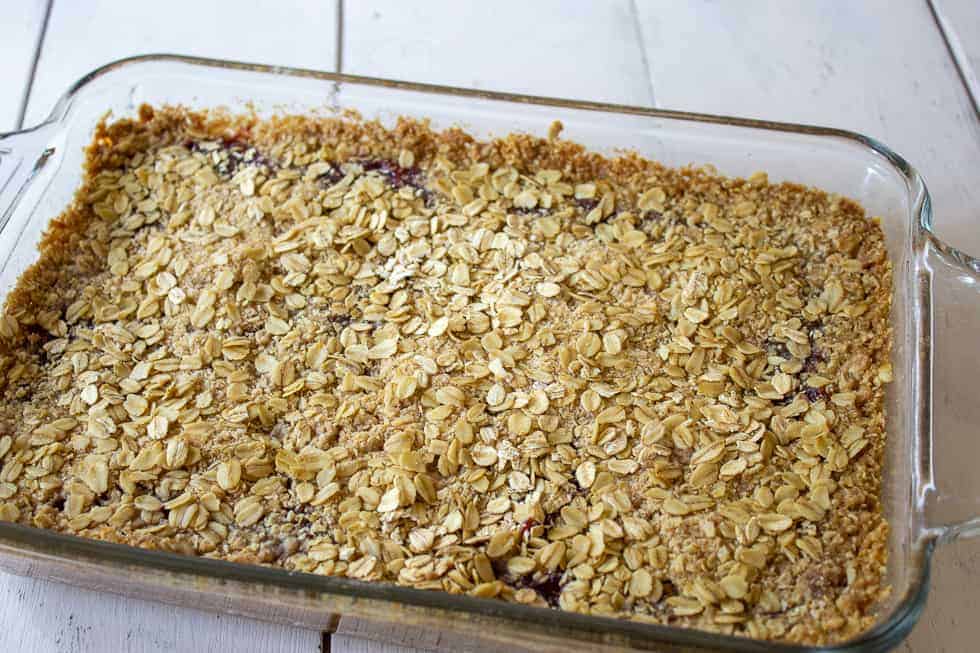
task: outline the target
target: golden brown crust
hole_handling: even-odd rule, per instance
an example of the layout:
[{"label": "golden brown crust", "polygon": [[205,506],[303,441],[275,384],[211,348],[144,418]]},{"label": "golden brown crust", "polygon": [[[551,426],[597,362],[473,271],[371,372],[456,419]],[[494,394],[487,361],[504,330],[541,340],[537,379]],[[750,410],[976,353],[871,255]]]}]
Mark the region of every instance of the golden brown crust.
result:
[{"label": "golden brown crust", "polygon": [[421,587],[771,639],[827,644],[866,629],[883,594],[887,531],[879,499],[884,429],[883,388],[889,380],[891,269],[880,228],[853,202],[801,185],[725,178],[703,169],[670,169],[631,153],[609,159],[571,142],[517,135],[482,143],[457,128],[436,133],[426,123],[402,118],[392,130],[357,118],[273,117],[142,107],[138,119],[101,124],[87,152],[86,177],[71,206],[49,226],[38,258],[9,295],[1,325],[0,518],[138,546]]}]

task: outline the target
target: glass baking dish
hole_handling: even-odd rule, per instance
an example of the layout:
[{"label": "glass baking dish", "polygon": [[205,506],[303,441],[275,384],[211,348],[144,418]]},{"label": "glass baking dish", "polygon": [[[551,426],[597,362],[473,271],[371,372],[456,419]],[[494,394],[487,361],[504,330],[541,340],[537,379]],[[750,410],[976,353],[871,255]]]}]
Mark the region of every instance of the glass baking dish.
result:
[{"label": "glass baking dish", "polygon": [[[584,102],[537,98],[170,55],[152,55],[116,61],[85,76],[68,90],[42,125],[26,131],[0,135],[0,298],[6,295],[24,269],[37,259],[36,245],[49,220],[70,203],[81,176],[83,153],[98,120],[110,110],[115,117],[132,116],[141,103],[255,110],[264,116],[277,111],[334,113],[348,108],[390,124],[399,114],[430,118],[435,127],[458,125],[482,138],[517,131],[543,135],[556,118],[564,123],[563,137],[607,153],[628,148],[669,165],[708,164],[727,175],[744,176],[765,169],[772,180],[800,181],[854,198],[882,221],[894,267],[894,381],[887,400],[888,432],[883,498],[891,529],[887,577],[893,591],[879,607],[877,624],[859,637],[831,649],[810,649],[684,629],[601,618],[474,598],[143,550],[0,522],[0,567],[15,573],[131,595],[331,631],[341,617],[451,632],[491,648],[525,649],[632,648],[668,651],[709,650],[741,651],[884,650],[895,646],[913,627],[927,596],[930,557],[935,544],[980,532],[976,508],[980,489],[971,437],[952,439],[949,434],[980,420],[980,407],[958,392],[975,378],[977,353],[972,339],[980,328],[977,294],[980,263],[940,241],[932,231],[930,198],[921,177],[904,159],[873,139],[840,130]],[[944,389],[942,410],[933,412],[933,379]]]}]

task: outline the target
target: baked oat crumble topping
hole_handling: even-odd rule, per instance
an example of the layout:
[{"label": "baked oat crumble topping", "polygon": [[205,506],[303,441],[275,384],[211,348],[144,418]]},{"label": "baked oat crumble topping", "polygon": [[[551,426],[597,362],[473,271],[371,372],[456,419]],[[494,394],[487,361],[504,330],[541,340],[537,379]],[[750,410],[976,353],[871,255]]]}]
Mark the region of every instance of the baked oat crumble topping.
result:
[{"label": "baked oat crumble topping", "polygon": [[0,518],[150,548],[763,638],[822,643],[843,640],[868,627],[883,594],[887,531],[878,495],[885,438],[883,399],[889,368],[891,271],[880,227],[854,202],[795,184],[725,178],[705,169],[671,169],[631,154],[606,159],[550,132],[547,140],[519,134],[481,143],[457,128],[435,133],[423,122],[403,119],[392,129],[355,119],[288,116],[270,119],[143,106],[139,118],[101,125],[88,152],[86,176],[73,204],[49,227],[38,260],[9,295],[1,322]]}]

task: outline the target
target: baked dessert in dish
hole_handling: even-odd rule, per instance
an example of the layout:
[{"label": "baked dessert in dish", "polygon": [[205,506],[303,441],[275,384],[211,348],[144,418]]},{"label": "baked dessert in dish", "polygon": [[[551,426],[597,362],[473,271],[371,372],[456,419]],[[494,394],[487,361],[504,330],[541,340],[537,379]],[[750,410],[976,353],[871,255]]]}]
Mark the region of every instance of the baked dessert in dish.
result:
[{"label": "baked dessert in dish", "polygon": [[8,295],[0,325],[0,519],[142,547],[754,637],[812,643],[839,642],[869,627],[883,595],[888,530],[879,499],[890,347],[891,270],[881,228],[850,200],[796,184],[726,178],[709,169],[671,169],[629,152],[608,158],[562,138],[557,123],[546,138],[515,134],[487,142],[404,117],[392,128],[353,117],[255,116],[144,105],[136,118],[101,123],[87,152],[85,178],[72,204],[48,228],[37,260]]}]

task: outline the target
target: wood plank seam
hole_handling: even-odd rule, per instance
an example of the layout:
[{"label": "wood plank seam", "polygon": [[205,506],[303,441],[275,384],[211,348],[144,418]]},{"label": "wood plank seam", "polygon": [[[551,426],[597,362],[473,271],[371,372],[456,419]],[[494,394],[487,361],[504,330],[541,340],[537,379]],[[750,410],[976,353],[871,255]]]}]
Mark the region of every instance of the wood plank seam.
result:
[{"label": "wood plank seam", "polygon": [[956,32],[934,0],[925,0],[945,44],[948,54],[961,82],[970,98],[976,115],[980,119],[980,83]]},{"label": "wood plank seam", "polygon": [[44,17],[35,43],[28,76],[26,86],[22,94],[21,100],[17,115],[16,128],[23,129],[29,99],[40,56],[53,6],[54,0],[46,0]]},{"label": "wood plank seam", "polygon": [[636,0],[630,0],[630,8],[633,20],[636,36],[640,50],[641,59],[649,93],[649,98],[650,106],[654,107],[658,106],[656,100],[652,77],[644,39],[642,27],[636,3]]},{"label": "wood plank seam", "polygon": [[336,5],[336,10],[337,14],[336,19],[336,33],[335,37],[336,41],[335,70],[336,73],[343,73],[343,67],[344,31],[344,0],[337,0]]}]

